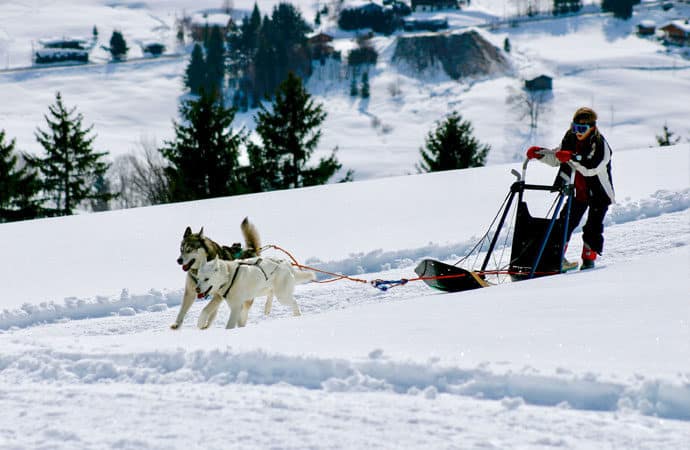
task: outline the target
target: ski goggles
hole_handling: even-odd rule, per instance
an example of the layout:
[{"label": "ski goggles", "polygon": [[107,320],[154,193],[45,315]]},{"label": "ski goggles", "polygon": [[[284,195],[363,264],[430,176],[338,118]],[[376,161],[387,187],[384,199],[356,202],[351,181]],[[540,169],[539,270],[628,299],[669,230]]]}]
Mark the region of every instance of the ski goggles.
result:
[{"label": "ski goggles", "polygon": [[587,133],[587,132],[591,127],[592,126],[588,124],[584,124],[572,123],[571,128],[574,133],[583,134]]}]

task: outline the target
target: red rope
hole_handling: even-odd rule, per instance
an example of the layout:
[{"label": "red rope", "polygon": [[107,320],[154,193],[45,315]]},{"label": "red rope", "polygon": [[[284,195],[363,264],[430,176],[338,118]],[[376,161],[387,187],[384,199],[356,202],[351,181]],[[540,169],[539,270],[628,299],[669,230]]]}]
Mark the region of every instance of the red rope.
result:
[{"label": "red rope", "polygon": [[[305,265],[299,263],[291,253],[279,246],[271,244],[261,248],[263,249],[272,248],[285,253],[292,261],[292,265],[302,269],[306,269],[334,277],[326,280],[313,281],[317,283],[329,283],[345,279],[356,282],[368,284],[372,284],[372,282],[362,279],[352,277],[342,274],[326,271]],[[463,272],[462,274],[456,274],[432,276],[422,276],[414,278],[410,278],[405,282],[413,281],[436,280],[443,279],[460,278],[469,275]],[[475,273],[480,276],[485,275],[529,275],[529,272],[525,272],[502,270],[489,270],[487,271],[476,271]],[[553,275],[561,272],[535,272],[534,275]],[[396,285],[390,286],[395,287]]]}]

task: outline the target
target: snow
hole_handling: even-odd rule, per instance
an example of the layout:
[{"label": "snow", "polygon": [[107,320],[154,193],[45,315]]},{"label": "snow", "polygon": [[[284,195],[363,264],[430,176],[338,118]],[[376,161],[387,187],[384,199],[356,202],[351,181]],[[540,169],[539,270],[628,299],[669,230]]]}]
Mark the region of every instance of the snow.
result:
[{"label": "snow", "polygon": [[[244,329],[224,330],[230,312],[223,304],[211,329],[201,331],[194,326],[206,300],[196,301],[180,330],[169,330],[181,304],[185,276],[175,261],[186,225],[226,245],[241,240],[239,224],[246,215],[259,229],[263,243],[281,246],[306,265],[367,280],[413,279],[415,264],[426,256],[455,264],[483,237],[521,167],[525,131],[504,106],[505,89],[517,81],[507,77],[459,84],[439,76],[428,83],[393,71],[384,57],[371,80],[382,92],[367,103],[353,101],[323,80],[310,86],[332,113],[325,127],[323,152],[339,143],[341,160],[359,174],[358,182],[0,225],[0,281],[0,448],[435,448],[571,448],[682,449],[690,442],[690,152],[687,123],[688,63],[647,40],[630,37],[634,24],[595,14],[480,31],[500,45],[508,35],[517,53],[513,62],[518,73],[539,67],[554,73],[554,108],[533,140],[555,146],[576,105],[589,104],[599,110],[601,129],[613,147],[613,173],[617,199],[606,217],[606,245],[597,269],[514,283],[492,278],[493,287],[461,293],[441,293],[416,280],[383,292],[369,285],[346,280],[299,285],[295,292],[303,317],[276,302],[270,316],[263,316],[263,299],[257,299]],[[57,89],[96,126],[99,144],[124,154],[143,136],[165,137],[176,109],[185,59],[163,59],[0,73],[0,125],[26,150],[34,149],[33,132]],[[102,37],[124,17],[123,32],[141,39],[186,6],[189,13],[220,7],[220,2],[124,2],[44,1],[5,2],[0,8],[0,55],[22,51],[27,40],[56,35],[85,35],[96,21]],[[494,145],[490,165],[481,168],[411,176],[425,132],[452,106],[471,118],[480,137]],[[505,14],[498,1],[474,0],[466,19]],[[685,139],[673,147],[652,147],[665,121]],[[526,167],[528,182],[551,183],[555,169],[533,162]],[[533,214],[547,213],[552,197],[535,192],[527,198]],[[567,258],[577,261],[582,244],[579,229],[570,243]],[[635,13],[662,23],[662,8],[650,6]],[[402,99],[384,97],[386,84],[401,83]],[[391,53],[391,40],[375,39],[383,54]],[[483,257],[464,260],[462,267],[477,268]],[[494,255],[506,257],[510,250],[501,241]],[[286,257],[279,250],[266,249],[264,255]],[[254,5],[235,1],[235,7],[249,9]]]},{"label": "snow", "polygon": [[[690,436],[690,311],[687,280],[690,269],[690,146],[684,145],[614,153],[617,194],[623,200],[608,213],[606,251],[598,269],[456,293],[440,293],[417,281],[384,292],[351,281],[297,286],[296,296],[304,315],[295,319],[287,308],[277,304],[269,317],[263,316],[262,299],[251,311],[247,328],[224,330],[229,313],[223,305],[211,330],[194,328],[203,300],[196,302],[180,331],[169,330],[181,302],[184,275],[175,262],[182,232],[187,223],[226,243],[239,238],[239,223],[246,214],[260,229],[264,242],[282,246],[308,265],[344,272],[363,280],[414,278],[413,265],[426,256],[450,261],[466,254],[488,225],[513,179],[509,172],[519,164],[377,180],[1,225],[0,244],[10,256],[0,266],[5,275],[0,320],[0,401],[9,412],[0,428],[0,441],[15,447],[91,448],[95,447],[184,448],[202,441],[207,449],[245,444],[254,447],[414,447],[422,444],[445,448],[469,447],[682,448]],[[533,164],[527,167],[528,180],[538,182],[553,175],[551,168]],[[568,256],[577,259],[581,235],[575,234]],[[231,427],[207,427],[208,419]],[[274,249],[265,253],[285,257]]]}]

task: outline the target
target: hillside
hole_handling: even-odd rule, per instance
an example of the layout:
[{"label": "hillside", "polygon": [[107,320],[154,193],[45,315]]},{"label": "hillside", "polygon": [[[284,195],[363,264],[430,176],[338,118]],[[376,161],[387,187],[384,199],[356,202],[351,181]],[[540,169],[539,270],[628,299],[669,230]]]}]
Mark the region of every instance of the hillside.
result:
[{"label": "hillside", "polygon": [[[509,173],[517,164],[361,182],[0,225],[0,245],[10,257],[0,261],[4,290],[0,300],[0,404],[5,412],[0,430],[0,446],[11,448],[228,448],[242,445],[253,448],[408,448],[426,446],[437,448],[683,448],[690,437],[690,346],[687,275],[690,270],[690,188],[687,177],[690,149],[683,145],[623,152],[614,156],[614,177],[620,202],[607,215],[606,246],[599,269],[514,283],[504,282],[478,291],[443,294],[417,281],[382,292],[368,285],[346,281],[298,286],[296,295],[303,317],[292,317],[288,308],[276,304],[270,316],[263,316],[263,299],[257,299],[246,328],[225,331],[226,306],[209,331],[194,328],[204,300],[197,301],[180,331],[168,329],[178,311],[184,275],[175,261],[183,228],[190,225],[225,243],[239,239],[239,223],[246,214],[257,224],[265,244],[278,243],[306,264],[351,273],[364,280],[410,278],[415,262],[426,255],[453,263],[471,249],[490,222],[514,178]],[[543,183],[552,178],[554,170],[532,163],[527,171],[529,182]],[[551,199],[538,196],[528,200],[535,213],[547,209]],[[578,258],[580,234],[576,232],[568,252],[571,259]]]},{"label": "hillside", "polygon": [[[638,21],[649,18],[658,24],[689,12],[686,4],[679,3],[667,12],[657,6],[640,6],[630,21],[613,20],[609,15],[594,13],[580,16],[519,22],[513,27],[497,25],[474,30],[495,47],[502,49],[505,37],[512,43],[512,53],[503,55],[515,69],[507,76],[480,76],[454,81],[442,71],[427,72],[423,78],[400,69],[392,61],[399,35],[374,37],[373,44],[380,54],[379,62],[370,75],[372,97],[367,100],[349,97],[349,81],[331,68],[316,71],[308,87],[328,113],[316,157],[327,156],[335,146],[344,170],[354,169],[357,180],[414,173],[425,136],[449,111],[456,110],[472,122],[477,138],[493,147],[487,158],[490,165],[517,161],[531,144],[556,146],[576,107],[586,103],[600,112],[600,127],[616,152],[653,145],[665,124],[680,137],[690,137],[686,116],[687,102],[677,93],[690,91],[690,62],[679,53],[656,42],[633,35]],[[113,158],[140,149],[142,140],[162,141],[171,137],[172,125],[182,93],[182,75],[188,60],[184,57],[139,60],[126,64],[106,64],[102,57],[93,66],[0,72],[0,125],[21,151],[41,152],[33,134],[38,126],[44,126],[43,116],[59,89],[68,106],[76,106],[88,123],[93,123],[98,150],[108,150]],[[193,10],[184,2],[95,2],[73,1],[59,7],[35,1],[6,3],[0,20],[0,63],[12,68],[29,64],[31,42],[54,36],[88,36],[97,24],[102,41],[107,40],[113,29],[121,27],[127,41],[135,43],[156,38],[167,44],[170,53],[190,50],[175,45],[174,20],[181,15],[219,7],[215,1],[196,2]],[[510,88],[521,88],[522,80],[541,73],[554,75],[554,94],[536,130],[530,130],[528,122],[506,104]],[[472,27],[499,22],[513,11],[510,3],[478,0],[465,10],[446,12],[452,32],[463,32]],[[345,51],[355,45],[352,33],[336,32],[335,48]],[[254,128],[253,113],[238,115],[235,126]],[[308,21],[313,17],[313,3],[298,3]],[[235,1],[236,14],[242,14],[254,5]],[[262,11],[270,11],[272,2],[259,2]],[[136,44],[131,57],[139,57]]]}]

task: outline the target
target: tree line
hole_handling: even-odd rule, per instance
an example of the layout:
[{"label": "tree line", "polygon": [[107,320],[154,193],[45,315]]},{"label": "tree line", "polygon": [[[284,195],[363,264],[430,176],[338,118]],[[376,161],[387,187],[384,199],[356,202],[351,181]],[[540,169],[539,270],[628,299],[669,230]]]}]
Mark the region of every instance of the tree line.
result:
[{"label": "tree line", "polygon": [[[35,138],[45,151],[42,156],[19,152],[5,131],[0,129],[0,222],[69,215],[78,210],[108,210],[115,201],[119,207],[132,207],[317,185],[329,182],[342,167],[336,156],[337,147],[328,156],[312,161],[322,133],[321,126],[327,117],[324,108],[312,98],[295,68],[303,68],[302,51],[308,27],[292,4],[281,4],[273,9],[273,14],[262,19],[256,4],[250,17],[245,17],[239,30],[229,35],[230,48],[217,27],[207,30],[201,43],[195,45],[185,76],[185,83],[193,95],[182,97],[179,108],[179,121],[173,122],[174,138],[157,147],[155,143],[142,143],[143,153],[123,155],[111,162],[107,160],[108,152],[95,149],[94,125],[86,126],[82,114],[67,106],[59,92],[45,117],[46,126],[35,130]],[[489,148],[473,138],[471,124],[453,112],[429,134],[421,151],[422,159],[417,168],[420,172],[482,166]],[[234,129],[232,123],[240,107],[235,100],[229,107],[224,96],[225,69],[229,54],[244,56],[245,96],[249,92],[258,109],[255,116],[255,140],[245,128]],[[369,97],[368,73],[362,73],[362,96]],[[351,181],[355,175],[350,169],[339,181]],[[245,163],[240,163],[241,155],[246,155]]]}]

